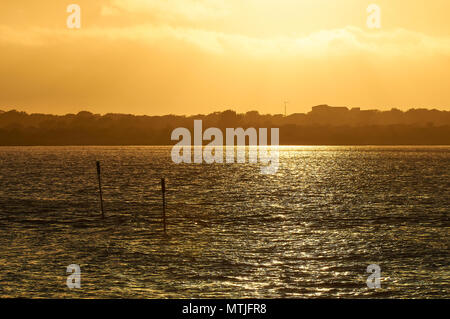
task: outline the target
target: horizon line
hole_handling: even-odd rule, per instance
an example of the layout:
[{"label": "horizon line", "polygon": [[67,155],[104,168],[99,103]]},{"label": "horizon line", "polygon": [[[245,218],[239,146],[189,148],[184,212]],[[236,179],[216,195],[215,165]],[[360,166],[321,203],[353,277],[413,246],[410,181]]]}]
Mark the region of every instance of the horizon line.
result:
[{"label": "horizon line", "polygon": [[244,114],[252,112],[256,112],[260,115],[264,115],[288,117],[294,115],[303,114],[305,115],[313,111],[313,108],[320,106],[326,106],[332,108],[345,108],[349,111],[353,110],[358,111],[371,111],[384,112],[399,111],[403,113],[416,110],[436,111],[443,112],[450,112],[450,110],[440,109],[435,107],[431,108],[419,107],[413,107],[403,110],[396,107],[393,107],[389,109],[366,108],[345,106],[335,106],[327,104],[320,104],[311,106],[311,109],[307,112],[295,112],[285,115],[282,113],[262,113],[255,109],[243,112],[240,112],[232,108],[227,108],[221,111],[213,111],[208,113],[184,114],[180,114],[170,113],[162,115],[152,114],[154,115],[148,114],[126,113],[116,112],[98,113],[90,111],[86,109],[82,109],[76,113],[54,113],[32,112],[21,110],[14,108],[7,110],[0,109],[0,114],[12,112],[24,113],[28,115],[47,115],[58,116],[77,115],[83,112],[101,116],[112,115],[124,115],[141,116],[154,117],[177,116],[186,117],[205,116],[217,113],[222,113],[227,111],[231,111],[237,114]]}]

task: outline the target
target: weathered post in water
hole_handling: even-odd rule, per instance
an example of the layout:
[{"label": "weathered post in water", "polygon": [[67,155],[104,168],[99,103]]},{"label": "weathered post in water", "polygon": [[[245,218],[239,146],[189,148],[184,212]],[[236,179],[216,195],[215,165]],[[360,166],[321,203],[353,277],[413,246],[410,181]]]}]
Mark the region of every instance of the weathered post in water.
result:
[{"label": "weathered post in water", "polygon": [[99,187],[100,204],[102,216],[103,220],[105,218],[103,204],[102,192],[101,179],[101,172],[100,163],[98,160],[96,163],[98,179]]},{"label": "weathered post in water", "polygon": [[163,216],[164,232],[166,235],[166,207],[165,194],[166,190],[165,183],[165,178],[161,178],[162,195],[163,203]]}]

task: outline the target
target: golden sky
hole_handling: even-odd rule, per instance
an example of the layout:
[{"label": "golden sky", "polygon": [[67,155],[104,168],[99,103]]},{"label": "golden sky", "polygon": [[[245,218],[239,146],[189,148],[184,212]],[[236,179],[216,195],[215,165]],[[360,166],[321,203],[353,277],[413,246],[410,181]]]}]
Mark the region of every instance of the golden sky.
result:
[{"label": "golden sky", "polygon": [[[87,110],[97,113],[115,112],[141,114],[190,114],[207,113],[231,108],[239,112],[257,110],[263,113],[282,113],[284,101],[289,101],[288,113],[307,112],[313,105],[324,104],[379,109],[424,107],[450,110],[450,1],[445,0],[126,0],[26,0],[0,1],[0,110],[16,109],[31,112],[63,114]],[[73,2],[81,7],[81,29],[67,29],[67,6]],[[369,14],[365,11],[372,2],[381,8],[381,29],[369,29],[365,23]]]}]

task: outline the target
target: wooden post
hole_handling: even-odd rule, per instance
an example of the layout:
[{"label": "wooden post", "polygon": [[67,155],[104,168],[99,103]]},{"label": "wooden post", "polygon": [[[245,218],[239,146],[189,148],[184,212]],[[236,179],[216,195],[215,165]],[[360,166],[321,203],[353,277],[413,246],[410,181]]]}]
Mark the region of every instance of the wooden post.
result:
[{"label": "wooden post", "polygon": [[163,203],[163,216],[164,232],[166,235],[166,211],[165,213],[166,207],[165,194],[166,190],[165,183],[165,178],[161,178],[162,195]]},{"label": "wooden post", "polygon": [[96,163],[98,179],[99,187],[100,204],[102,216],[103,220],[105,218],[103,204],[102,192],[101,179],[101,172],[100,163],[98,160]]}]

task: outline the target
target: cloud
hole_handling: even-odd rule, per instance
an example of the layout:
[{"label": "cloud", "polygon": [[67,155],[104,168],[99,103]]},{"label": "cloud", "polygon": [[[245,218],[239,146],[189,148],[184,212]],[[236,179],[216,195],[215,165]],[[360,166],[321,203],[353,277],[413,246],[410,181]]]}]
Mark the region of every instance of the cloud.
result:
[{"label": "cloud", "polygon": [[218,0],[155,0],[151,1],[145,0],[114,0],[109,4],[102,7],[102,15],[117,15],[126,13],[137,14],[149,14],[162,20],[171,21],[177,21],[184,20],[193,22],[201,20],[214,20],[226,16],[229,12],[224,1]]},{"label": "cloud", "polygon": [[101,28],[97,27],[83,28],[77,31],[40,28],[32,28],[19,30],[4,26],[0,26],[0,42],[13,43],[24,45],[44,45],[48,43],[78,41],[82,39],[94,39],[100,43],[104,41],[127,40],[152,45],[161,41],[168,42],[180,42],[210,53],[224,55],[228,54],[252,57],[272,58],[307,57],[340,56],[359,54],[367,54],[393,58],[402,56],[415,57],[422,57],[436,54],[443,55],[450,55],[450,37],[434,37],[417,32],[400,29],[392,31],[378,31],[374,32],[351,26],[339,29],[319,31],[304,37],[289,37],[285,36],[261,38],[185,27],[176,27],[164,25],[137,25],[139,26]]}]

